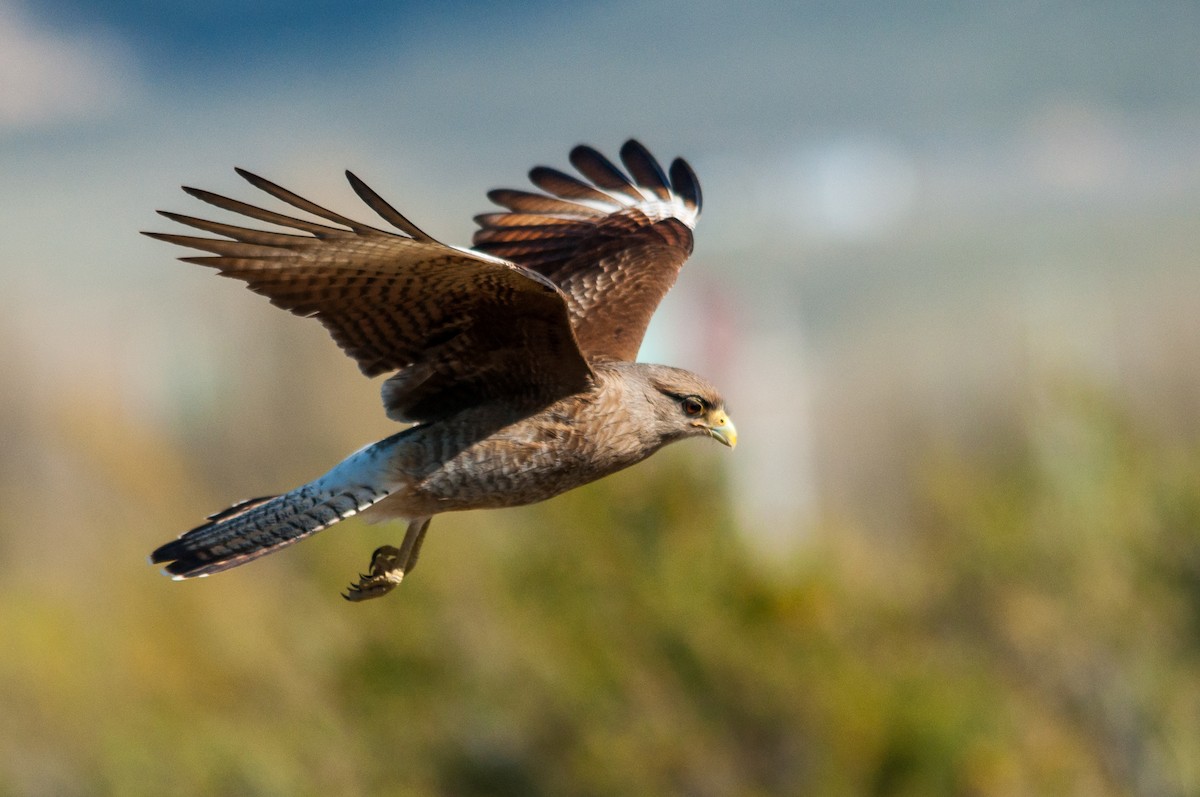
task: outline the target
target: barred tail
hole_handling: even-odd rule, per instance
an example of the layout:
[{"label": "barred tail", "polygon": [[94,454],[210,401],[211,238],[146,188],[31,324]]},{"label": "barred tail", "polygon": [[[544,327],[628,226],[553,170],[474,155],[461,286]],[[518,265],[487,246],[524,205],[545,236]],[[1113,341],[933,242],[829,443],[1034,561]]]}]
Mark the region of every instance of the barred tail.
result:
[{"label": "barred tail", "polygon": [[371,506],[398,489],[399,483],[389,475],[388,461],[400,434],[366,447],[352,455],[322,477],[282,495],[246,500],[209,517],[208,522],[159,547],[150,556],[151,563],[167,563],[165,571],[177,580],[211,574],[235,567],[298,541]]}]

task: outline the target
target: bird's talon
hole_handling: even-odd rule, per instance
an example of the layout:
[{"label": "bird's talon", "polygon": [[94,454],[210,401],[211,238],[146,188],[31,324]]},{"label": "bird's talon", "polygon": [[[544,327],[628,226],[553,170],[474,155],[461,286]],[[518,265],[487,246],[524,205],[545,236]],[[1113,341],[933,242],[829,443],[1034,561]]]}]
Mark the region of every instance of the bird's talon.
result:
[{"label": "bird's talon", "polygon": [[348,591],[341,596],[349,601],[358,602],[379,597],[388,593],[401,583],[406,571],[400,560],[402,553],[399,549],[389,546],[382,546],[374,551],[372,555],[369,574],[360,573],[358,582],[349,586]]},{"label": "bird's talon", "polygon": [[351,585],[343,596],[347,601],[358,602],[383,596],[392,590],[400,582],[377,578],[361,579],[359,583]]}]

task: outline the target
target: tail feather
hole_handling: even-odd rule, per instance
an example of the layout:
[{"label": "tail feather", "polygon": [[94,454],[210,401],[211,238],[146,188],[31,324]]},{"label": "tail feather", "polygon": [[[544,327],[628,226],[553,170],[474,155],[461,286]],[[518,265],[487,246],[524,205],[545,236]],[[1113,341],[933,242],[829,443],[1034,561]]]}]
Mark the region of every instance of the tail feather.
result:
[{"label": "tail feather", "polygon": [[321,478],[282,495],[250,499],[210,516],[208,521],[156,549],[150,556],[151,563],[167,563],[165,571],[177,580],[216,573],[242,564],[296,542],[369,507],[391,494],[397,487],[396,482],[380,478],[386,472],[382,466],[394,437],[357,452]]},{"label": "tail feather", "polygon": [[246,512],[255,507],[270,501],[278,496],[273,495],[242,500],[227,508],[209,515],[206,519],[210,523],[229,519]]}]

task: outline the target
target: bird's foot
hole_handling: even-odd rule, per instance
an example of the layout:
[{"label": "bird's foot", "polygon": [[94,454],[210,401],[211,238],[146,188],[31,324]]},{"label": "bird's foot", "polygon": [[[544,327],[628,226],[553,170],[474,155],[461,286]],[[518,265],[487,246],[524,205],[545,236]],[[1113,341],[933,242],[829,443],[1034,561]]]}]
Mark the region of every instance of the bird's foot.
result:
[{"label": "bird's foot", "polygon": [[357,602],[383,596],[395,588],[403,580],[404,576],[415,568],[423,541],[430,522],[430,517],[420,517],[410,521],[401,547],[383,546],[375,550],[371,559],[369,575],[360,574],[359,580],[356,584],[352,584],[343,596],[347,600]]},{"label": "bird's foot", "polygon": [[408,557],[401,550],[391,546],[382,546],[373,553],[371,560],[369,574],[360,574],[358,582],[350,586],[342,595],[346,600],[357,602],[380,597],[388,593],[400,584],[405,575]]}]

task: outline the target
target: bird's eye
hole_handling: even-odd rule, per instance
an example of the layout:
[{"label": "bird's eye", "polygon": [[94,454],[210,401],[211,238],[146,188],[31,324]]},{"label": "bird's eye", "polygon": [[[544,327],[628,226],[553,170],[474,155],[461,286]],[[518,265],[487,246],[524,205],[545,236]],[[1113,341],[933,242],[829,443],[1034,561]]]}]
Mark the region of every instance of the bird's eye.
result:
[{"label": "bird's eye", "polygon": [[703,413],[704,409],[703,401],[697,397],[690,396],[683,399],[682,404],[683,409],[686,415],[691,416],[697,416]]}]

